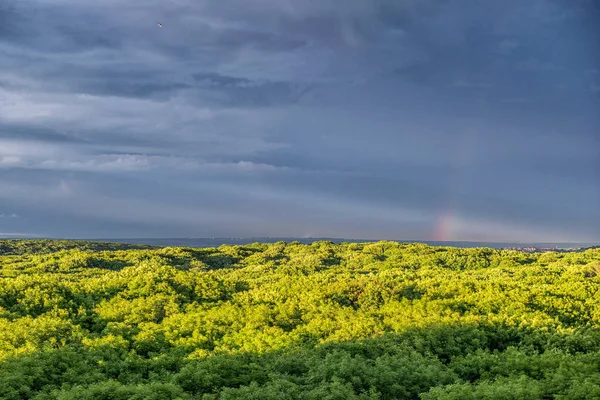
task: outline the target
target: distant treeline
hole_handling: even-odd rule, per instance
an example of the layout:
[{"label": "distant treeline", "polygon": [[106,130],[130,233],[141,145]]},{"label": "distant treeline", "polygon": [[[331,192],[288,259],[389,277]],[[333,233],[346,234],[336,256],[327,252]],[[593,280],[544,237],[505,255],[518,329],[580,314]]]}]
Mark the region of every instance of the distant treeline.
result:
[{"label": "distant treeline", "polygon": [[84,251],[108,251],[138,249],[146,249],[157,248],[154,246],[139,244],[128,244],[104,242],[85,241],[79,240],[29,239],[0,239],[0,255],[12,255],[39,254],[50,253],[64,250],[77,249]]},{"label": "distant treeline", "polygon": [[330,242],[258,244],[201,248],[123,249],[116,244],[33,241],[9,241],[4,250],[14,255],[0,256],[0,399],[13,400],[121,399],[284,400],[402,399],[445,400],[505,399],[509,400],[550,399],[600,399],[600,249],[566,253],[530,253],[482,248],[463,249],[391,242],[334,244]]}]

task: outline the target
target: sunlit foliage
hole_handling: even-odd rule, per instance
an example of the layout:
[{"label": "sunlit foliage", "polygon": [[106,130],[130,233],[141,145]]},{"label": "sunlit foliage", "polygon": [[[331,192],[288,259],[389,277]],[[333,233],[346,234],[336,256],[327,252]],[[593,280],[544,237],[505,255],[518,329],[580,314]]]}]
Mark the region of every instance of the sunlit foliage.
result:
[{"label": "sunlit foliage", "polygon": [[600,399],[600,249],[569,253],[526,253],[488,249],[462,249],[390,242],[339,244],[326,242],[257,244],[206,249],[165,248],[146,249],[94,244],[41,242],[33,244],[6,241],[0,243],[0,308],[0,399],[15,399],[497,399]]}]

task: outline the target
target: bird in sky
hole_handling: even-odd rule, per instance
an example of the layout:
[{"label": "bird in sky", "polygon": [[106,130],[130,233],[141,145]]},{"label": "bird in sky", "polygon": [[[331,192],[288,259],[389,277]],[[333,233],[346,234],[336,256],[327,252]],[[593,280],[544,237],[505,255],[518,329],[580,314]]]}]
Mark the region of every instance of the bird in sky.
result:
[{"label": "bird in sky", "polygon": [[159,22],[158,25],[159,28],[162,28],[163,27],[162,23]]}]

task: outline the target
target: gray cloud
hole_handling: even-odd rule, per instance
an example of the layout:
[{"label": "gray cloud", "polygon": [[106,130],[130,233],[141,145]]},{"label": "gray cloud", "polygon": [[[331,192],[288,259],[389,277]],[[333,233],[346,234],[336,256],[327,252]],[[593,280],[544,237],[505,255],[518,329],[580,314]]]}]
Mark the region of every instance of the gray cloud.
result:
[{"label": "gray cloud", "polygon": [[505,54],[505,55],[509,54],[519,47],[519,43],[516,42],[508,39],[503,39],[498,45],[498,49],[501,54]]},{"label": "gray cloud", "polygon": [[600,240],[598,205],[600,200],[597,74],[600,64],[599,8],[594,2],[555,0],[474,2],[470,1],[401,0],[347,1],[342,8],[337,1],[171,1],[9,0],[0,6],[0,209],[21,216],[3,219],[0,231],[65,236],[328,236],[409,239],[439,238],[440,225],[452,227],[441,238],[492,240]]},{"label": "gray cloud", "polygon": [[204,97],[209,93],[215,96],[213,98],[223,104],[253,107],[274,105],[278,106],[298,103],[310,90],[311,86],[307,84],[253,80],[228,76],[212,73],[197,73],[192,76],[201,88],[206,90],[199,93]]},{"label": "gray cloud", "polygon": [[550,62],[542,62],[534,58],[529,58],[528,60],[518,63],[518,68],[523,70],[530,71],[560,71],[564,68],[554,64]]},{"label": "gray cloud", "polygon": [[489,83],[481,82],[473,82],[467,81],[460,79],[462,80],[456,80],[452,85],[456,87],[463,88],[485,89],[491,88],[493,85]]},{"label": "gray cloud", "polygon": [[0,218],[18,218],[18,215],[14,213],[12,213],[8,214],[0,213]]}]

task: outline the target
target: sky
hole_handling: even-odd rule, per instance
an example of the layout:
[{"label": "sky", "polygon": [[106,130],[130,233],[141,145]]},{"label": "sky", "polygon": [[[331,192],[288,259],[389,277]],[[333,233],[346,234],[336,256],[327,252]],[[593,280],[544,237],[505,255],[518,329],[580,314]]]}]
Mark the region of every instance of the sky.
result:
[{"label": "sky", "polygon": [[593,0],[118,0],[3,0],[0,4],[0,236],[95,238],[158,237],[338,237],[360,239],[541,242],[600,242],[600,2]]}]

